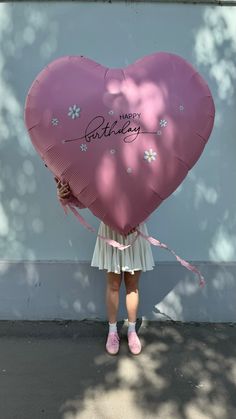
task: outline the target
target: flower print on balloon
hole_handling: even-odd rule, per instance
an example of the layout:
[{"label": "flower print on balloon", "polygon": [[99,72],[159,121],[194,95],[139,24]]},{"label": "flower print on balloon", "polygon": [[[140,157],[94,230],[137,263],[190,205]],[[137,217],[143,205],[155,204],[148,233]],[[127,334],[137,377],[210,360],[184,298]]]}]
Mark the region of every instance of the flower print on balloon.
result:
[{"label": "flower print on balloon", "polygon": [[68,117],[69,116],[73,119],[75,119],[79,117],[80,115],[81,108],[79,107],[75,104],[69,107]]}]

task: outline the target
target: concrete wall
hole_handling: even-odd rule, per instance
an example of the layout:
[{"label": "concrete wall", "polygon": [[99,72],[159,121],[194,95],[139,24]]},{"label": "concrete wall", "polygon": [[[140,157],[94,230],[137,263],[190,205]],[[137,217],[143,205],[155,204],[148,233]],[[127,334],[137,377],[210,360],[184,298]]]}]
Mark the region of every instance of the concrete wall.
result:
[{"label": "concrete wall", "polygon": [[[41,69],[54,59],[63,55],[84,55],[111,67],[126,66],[144,55],[158,51],[167,51],[179,54],[192,63],[206,80],[213,94],[216,107],[215,125],[210,139],[200,159],[178,189],[152,215],[147,224],[150,234],[168,245],[179,255],[198,267],[205,277],[207,285],[203,290],[198,287],[197,277],[179,264],[168,251],[152,246],[156,266],[154,270],[143,274],[140,280],[140,302],[139,315],[149,319],[173,319],[185,321],[236,321],[235,295],[236,291],[236,163],[235,131],[236,27],[236,8],[232,6],[220,6],[167,3],[85,2],[23,2],[0,4],[0,226],[0,319],[107,318],[104,304],[105,272],[90,267],[96,236],[82,227],[72,214],[65,216],[56,198],[55,182],[33,148],[24,125],[23,111],[26,94],[32,82]],[[85,208],[80,213],[97,229],[100,222]],[[122,290],[119,317],[126,317],[124,302],[124,290]]]}]

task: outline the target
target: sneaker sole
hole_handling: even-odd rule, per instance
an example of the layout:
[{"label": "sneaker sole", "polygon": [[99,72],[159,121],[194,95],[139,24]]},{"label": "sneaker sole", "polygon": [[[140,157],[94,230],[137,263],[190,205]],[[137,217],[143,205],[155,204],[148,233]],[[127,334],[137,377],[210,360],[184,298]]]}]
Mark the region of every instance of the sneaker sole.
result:
[{"label": "sneaker sole", "polygon": [[129,352],[133,355],[139,355],[142,351],[142,349],[137,353],[132,352],[132,351],[129,347]]},{"label": "sneaker sole", "polygon": [[117,355],[119,353],[119,349],[117,352],[109,352],[106,348],[106,352],[110,355]]}]

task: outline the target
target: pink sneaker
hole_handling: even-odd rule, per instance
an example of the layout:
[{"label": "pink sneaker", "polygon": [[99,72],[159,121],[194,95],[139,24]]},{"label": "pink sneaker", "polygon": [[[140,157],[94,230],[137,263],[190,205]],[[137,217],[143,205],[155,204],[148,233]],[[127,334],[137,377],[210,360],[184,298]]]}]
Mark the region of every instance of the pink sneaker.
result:
[{"label": "pink sneaker", "polygon": [[142,348],[141,343],[137,334],[135,331],[131,331],[133,332],[128,332],[128,345],[131,352],[131,353],[136,355],[140,353]]},{"label": "pink sneaker", "polygon": [[106,349],[108,353],[114,355],[118,353],[119,349],[119,336],[117,332],[109,332],[108,335],[106,345]]}]

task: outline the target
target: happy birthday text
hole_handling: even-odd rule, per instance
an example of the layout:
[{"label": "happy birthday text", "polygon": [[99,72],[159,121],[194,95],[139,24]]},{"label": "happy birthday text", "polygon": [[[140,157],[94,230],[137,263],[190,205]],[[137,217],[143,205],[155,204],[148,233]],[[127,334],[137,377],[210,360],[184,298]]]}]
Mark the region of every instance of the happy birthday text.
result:
[{"label": "happy birthday text", "polygon": [[[85,139],[86,142],[91,142],[91,141],[108,137],[112,135],[117,135],[124,134],[123,141],[126,143],[130,143],[136,140],[139,135],[144,132],[141,132],[141,125],[135,126],[131,126],[131,120],[140,119],[141,113],[128,113],[126,114],[120,114],[120,121],[116,120],[114,122],[106,121],[103,116],[97,116],[92,119],[86,127],[84,136],[74,139],[65,140],[64,142],[68,142],[78,140]],[[122,125],[120,125],[122,119],[127,121]],[[145,132],[147,135],[152,133]]]}]

